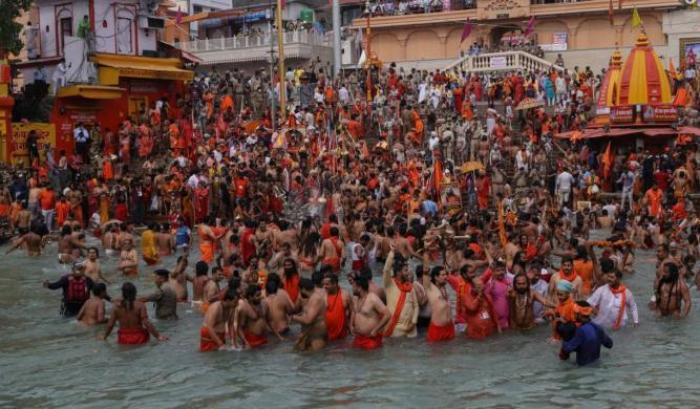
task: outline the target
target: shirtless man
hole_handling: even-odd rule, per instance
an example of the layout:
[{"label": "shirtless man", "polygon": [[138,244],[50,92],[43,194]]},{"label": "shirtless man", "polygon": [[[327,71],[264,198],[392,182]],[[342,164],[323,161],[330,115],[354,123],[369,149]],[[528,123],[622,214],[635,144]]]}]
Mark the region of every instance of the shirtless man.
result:
[{"label": "shirtless man", "polygon": [[344,243],[339,237],[339,228],[334,226],[330,228],[330,236],[328,239],[324,239],[321,246],[320,253],[322,264],[330,266],[335,273],[339,273],[343,264],[344,256]]},{"label": "shirtless man", "polygon": [[28,256],[40,256],[43,246],[43,242],[42,237],[32,231],[27,230],[23,228],[20,231],[20,237],[15,240],[11,247],[7,250],[5,254],[9,254],[17,248],[24,247]]},{"label": "shirtless man", "polygon": [[64,225],[61,230],[60,236],[61,236],[58,242],[58,259],[59,263],[66,264],[74,262],[74,250],[84,248],[84,244],[80,243],[73,235],[73,231],[70,225]]},{"label": "shirtless man", "polygon": [[672,263],[666,263],[663,268],[663,273],[659,280],[655,289],[656,303],[656,311],[661,316],[667,316],[672,315],[678,319],[687,317],[691,309],[692,305],[690,294],[684,279],[680,277],[678,265]]},{"label": "shirtless man", "polygon": [[26,204],[22,201],[22,209],[19,211],[15,225],[18,229],[24,229],[29,230],[32,218],[32,214],[27,208]]},{"label": "shirtless man", "polygon": [[101,239],[103,248],[107,256],[112,256],[116,255],[119,250],[119,229],[117,224],[113,223],[107,228]]},{"label": "shirtless man", "polygon": [[281,278],[277,273],[272,272],[268,276],[266,284],[266,297],[264,301],[266,308],[267,315],[266,319],[270,324],[271,328],[278,333],[284,335],[289,331],[289,316],[295,311],[295,307],[288,293],[284,290]]},{"label": "shirtless man", "polygon": [[455,330],[451,314],[451,308],[448,301],[447,288],[447,273],[445,269],[439,266],[429,269],[429,253],[427,250],[423,256],[423,266],[424,272],[431,272],[423,276],[423,285],[426,292],[431,310],[431,320],[426,339],[430,342],[449,341],[455,337]]},{"label": "shirtless man", "polygon": [[103,276],[100,263],[98,259],[99,255],[98,249],[95,247],[89,247],[87,253],[87,258],[85,261],[86,268],[84,273],[96,283],[102,282],[108,284],[112,283]]},{"label": "shirtless man", "polygon": [[327,331],[325,319],[327,306],[326,301],[326,294],[322,286],[322,279],[319,272],[314,272],[314,281],[304,278],[300,279],[300,292],[302,308],[301,313],[292,316],[290,320],[301,324],[302,331],[295,345],[295,349],[299,351],[316,351],[322,349],[327,344]]},{"label": "shirtless man", "polygon": [[211,279],[207,281],[203,289],[202,299],[206,304],[212,303],[218,300],[220,295],[220,282],[224,279],[223,270],[217,266],[212,269],[212,274]]},{"label": "shirtless man", "polygon": [[515,329],[525,330],[533,328],[535,324],[534,303],[535,301],[550,308],[555,308],[556,306],[548,303],[542,295],[535,291],[531,291],[530,281],[528,277],[525,273],[519,273],[513,279],[513,288],[508,291],[510,328]]},{"label": "shirtless man", "polygon": [[[239,298],[237,290],[233,287],[229,287],[220,301],[213,302],[209,307],[206,312],[200,332],[200,352],[206,352],[225,349],[226,345],[226,329],[228,328],[230,334],[234,324],[234,320],[236,308]],[[237,349],[237,337],[231,336],[232,348]]]},{"label": "shirtless man", "polygon": [[92,296],[83,305],[77,316],[77,320],[83,325],[90,326],[106,323],[107,319],[105,315],[105,300],[107,297],[105,283],[97,283],[92,288]]},{"label": "shirtless man", "polygon": [[236,312],[235,324],[237,336],[242,340],[243,346],[252,349],[261,347],[267,343],[266,331],[270,328],[265,319],[266,315],[261,302],[262,296],[259,286],[249,285],[245,291],[244,298],[239,300],[238,306]]},{"label": "shirtless man", "polygon": [[369,283],[365,276],[360,275],[353,280],[352,285],[354,295],[351,322],[351,333],[354,333],[353,347],[368,350],[379,348],[382,346],[382,335],[381,330],[389,322],[391,315],[383,302],[374,294],[369,291]]},{"label": "shirtless man", "polygon": [[136,300],[136,288],[131,282],[125,282],[122,286],[122,300],[116,303],[105,332],[101,337],[104,341],[108,338],[113,329],[115,324],[119,321],[118,340],[118,344],[129,345],[138,345],[147,343],[149,340],[149,333],[159,341],[166,341],[167,337],[160,335],[153,325],[149,321],[146,305],[142,302]]},{"label": "shirtless man", "polygon": [[[199,285],[196,285],[196,279],[187,274],[186,271],[188,264],[188,260],[186,256],[180,256],[178,258],[176,266],[170,274],[169,281],[171,288],[175,291],[178,302],[186,302],[188,298],[188,292],[187,283],[188,281],[193,282],[193,287],[200,296],[196,301],[201,301],[201,296],[204,286],[208,280],[208,265],[202,261],[204,267],[198,267],[204,269],[204,278]],[[196,272],[199,271],[196,267]]]},{"label": "shirtless man", "polygon": [[412,256],[417,258],[421,258],[419,254],[415,252],[410,243],[406,237],[407,229],[405,225],[401,225],[398,232],[392,239],[393,245],[396,251],[407,260]]},{"label": "shirtless man", "polygon": [[155,241],[158,252],[161,257],[168,256],[172,254],[176,251],[175,242],[175,237],[170,233],[170,229],[169,224],[165,223],[159,227],[156,231],[155,236]]},{"label": "shirtless man", "polygon": [[132,239],[128,238],[122,242],[121,248],[120,257],[117,269],[119,271],[125,276],[138,276],[138,256],[136,251],[133,247],[133,243]]}]

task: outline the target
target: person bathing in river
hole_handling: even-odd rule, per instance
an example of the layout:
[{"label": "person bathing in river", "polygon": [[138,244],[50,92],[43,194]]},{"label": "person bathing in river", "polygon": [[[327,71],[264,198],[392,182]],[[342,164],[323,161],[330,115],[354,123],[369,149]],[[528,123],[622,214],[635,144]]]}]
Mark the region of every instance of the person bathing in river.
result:
[{"label": "person bathing in river", "polygon": [[92,289],[92,297],[86,301],[77,316],[78,321],[83,325],[90,326],[106,323],[107,321],[105,310],[105,300],[111,300],[106,291],[106,287],[104,283],[96,283]]},{"label": "person bathing in river", "polygon": [[136,300],[136,288],[131,282],[125,282],[122,286],[122,300],[116,303],[104,334],[100,337],[104,340],[108,338],[117,322],[119,323],[118,338],[118,343],[124,345],[137,345],[146,344],[149,340],[149,334],[159,341],[164,341],[169,338],[160,334],[148,319],[148,314],[145,304]]}]

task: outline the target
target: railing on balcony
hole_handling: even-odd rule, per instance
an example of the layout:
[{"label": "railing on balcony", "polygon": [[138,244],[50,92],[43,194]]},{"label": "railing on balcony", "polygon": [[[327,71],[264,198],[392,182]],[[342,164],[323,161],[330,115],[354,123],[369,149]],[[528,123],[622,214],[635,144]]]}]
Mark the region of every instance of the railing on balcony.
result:
[{"label": "railing on balcony", "polygon": [[523,51],[506,51],[504,52],[491,53],[476,55],[467,55],[457,60],[445,67],[446,71],[453,70],[457,71],[478,72],[486,72],[509,71],[519,70],[536,71],[545,71],[553,68],[562,72],[564,68],[553,64],[548,61]]},{"label": "railing on balcony", "polygon": [[[272,41],[273,46],[277,44],[277,36],[274,32],[272,36],[268,33],[257,35],[242,35],[209,39],[205,39],[175,44],[175,46],[185,51],[196,53],[201,52],[242,49],[256,47],[270,46],[270,41]],[[283,34],[283,40],[285,45],[290,44],[325,45],[330,46],[329,37],[328,33],[322,34],[313,30],[299,30],[295,31],[288,31]]]}]

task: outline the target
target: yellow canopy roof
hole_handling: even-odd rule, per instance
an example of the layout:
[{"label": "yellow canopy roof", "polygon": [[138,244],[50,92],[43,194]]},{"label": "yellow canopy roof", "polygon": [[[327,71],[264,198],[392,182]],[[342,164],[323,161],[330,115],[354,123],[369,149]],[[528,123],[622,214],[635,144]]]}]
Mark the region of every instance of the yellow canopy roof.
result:
[{"label": "yellow canopy roof", "polygon": [[103,85],[115,85],[119,83],[119,77],[138,78],[167,80],[190,81],[194,76],[193,71],[182,69],[180,60],[175,58],[159,58],[105,54],[97,54],[92,57],[92,61],[98,66],[99,74],[99,82]]},{"label": "yellow canopy roof", "polygon": [[87,85],[72,85],[74,86],[63,87],[58,90],[57,97],[61,98],[72,97],[81,97],[86,99],[105,100],[116,99],[120,98],[125,89],[109,86]]}]

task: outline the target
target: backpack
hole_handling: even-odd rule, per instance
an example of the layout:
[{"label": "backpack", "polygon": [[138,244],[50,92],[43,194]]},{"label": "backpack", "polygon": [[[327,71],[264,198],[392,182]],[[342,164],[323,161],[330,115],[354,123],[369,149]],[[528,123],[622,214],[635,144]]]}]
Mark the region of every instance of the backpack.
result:
[{"label": "backpack", "polygon": [[68,286],[66,294],[66,303],[81,303],[85,301],[89,298],[89,292],[87,286],[87,279],[83,278],[79,279],[69,276],[68,279]]}]

